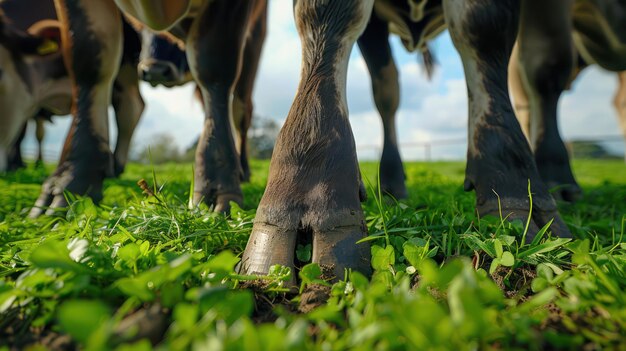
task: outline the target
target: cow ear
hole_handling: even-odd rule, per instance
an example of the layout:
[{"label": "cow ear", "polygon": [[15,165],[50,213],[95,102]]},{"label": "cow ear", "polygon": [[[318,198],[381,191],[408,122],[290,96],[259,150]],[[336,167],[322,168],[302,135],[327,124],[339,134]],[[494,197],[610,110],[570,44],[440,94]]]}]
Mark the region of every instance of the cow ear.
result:
[{"label": "cow ear", "polygon": [[36,52],[40,55],[49,55],[58,52],[61,45],[61,25],[59,21],[53,20],[42,20],[32,25],[27,31],[29,35],[42,39],[41,43],[37,47]]},{"label": "cow ear", "polygon": [[47,55],[52,54],[59,51],[59,45],[55,42],[51,40],[44,38],[33,36],[29,34],[25,34],[13,38],[15,44],[17,49],[21,54],[26,55],[36,55],[43,56]]},{"label": "cow ear", "polygon": [[12,52],[16,54],[27,55],[43,55],[51,53],[51,50],[56,46],[58,52],[58,44],[50,41],[44,38],[34,36],[20,30],[10,25],[3,24],[0,34],[0,44],[7,47]]},{"label": "cow ear", "polygon": [[40,45],[39,46],[38,45],[36,50],[37,54],[43,56],[53,54],[59,51],[59,44],[56,42],[52,40],[48,39],[44,39]]}]

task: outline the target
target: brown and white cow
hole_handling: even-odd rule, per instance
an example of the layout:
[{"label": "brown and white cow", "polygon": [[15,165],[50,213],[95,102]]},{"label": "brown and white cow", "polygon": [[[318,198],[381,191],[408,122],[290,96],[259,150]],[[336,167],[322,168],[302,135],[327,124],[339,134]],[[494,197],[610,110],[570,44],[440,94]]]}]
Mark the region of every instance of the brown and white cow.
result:
[{"label": "brown and white cow", "polygon": [[156,0],[150,1],[128,0],[55,0],[58,12],[63,24],[64,49],[68,60],[68,68],[73,79],[75,105],[74,118],[58,168],[45,183],[31,215],[36,217],[48,208],[63,207],[66,203],[62,192],[66,190],[79,194],[86,194],[97,200],[101,198],[103,178],[112,172],[112,157],[108,147],[107,108],[113,86],[113,80],[121,58],[122,18],[120,8],[128,15],[154,30],[168,30],[173,35],[186,42],[186,49],[191,71],[202,92],[206,119],[196,155],[194,202],[204,201],[214,205],[217,211],[227,211],[230,201],[242,202],[240,180],[242,172],[236,147],[231,134],[230,101],[236,79],[240,72],[245,43],[255,17],[265,15],[266,0],[213,1],[199,0]]},{"label": "brown and white cow", "polygon": [[[63,53],[59,51],[44,55],[35,55],[22,52],[27,46],[15,40],[41,40],[54,40],[55,45],[60,46],[60,22],[58,22],[53,0],[4,0],[0,5],[4,15],[1,60],[4,73],[0,79],[1,90],[0,95],[0,105],[3,111],[1,118],[0,149],[10,150],[12,161],[18,163],[21,156],[15,142],[19,141],[20,133],[28,119],[53,115],[66,115],[70,113],[72,105],[72,90],[70,78],[65,66]],[[141,115],[144,106],[138,87],[137,65],[140,48],[139,38],[132,28],[124,23],[124,56],[115,79],[115,87],[112,104],[114,108],[118,129],[118,136],[115,151],[115,173],[119,174],[123,169],[126,162],[132,135]],[[43,138],[42,128],[38,132],[38,138]],[[7,153],[0,150],[0,160]],[[0,163],[0,171],[6,168]]]},{"label": "brown and white cow", "polygon": [[23,127],[24,123],[42,107],[60,112],[67,108],[69,113],[70,100],[67,93],[71,89],[66,75],[62,57],[59,52],[47,52],[50,47],[54,49],[55,43],[37,33],[31,34],[11,23],[5,14],[0,19],[0,65],[2,72],[0,76],[0,108],[3,112],[0,116],[0,168],[0,172],[6,171],[8,153]]}]

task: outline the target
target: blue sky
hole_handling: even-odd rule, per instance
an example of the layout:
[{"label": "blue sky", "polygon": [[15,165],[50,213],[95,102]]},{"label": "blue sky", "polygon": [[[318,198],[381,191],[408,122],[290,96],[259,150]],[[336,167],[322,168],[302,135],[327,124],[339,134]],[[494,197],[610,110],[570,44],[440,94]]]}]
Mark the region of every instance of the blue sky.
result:
[{"label": "blue sky", "polygon": [[[398,133],[402,154],[406,160],[424,159],[425,155],[424,147],[415,147],[414,143],[465,139],[467,127],[467,101],[462,64],[446,32],[430,44],[439,62],[433,80],[428,81],[415,53],[407,53],[397,37],[390,39],[401,78],[401,104],[397,115]],[[283,122],[291,105],[298,82],[300,66],[300,45],[293,21],[291,0],[272,0],[270,4],[269,27],[254,97],[255,113],[260,116]],[[621,135],[620,129],[611,104],[617,80],[616,75],[596,68],[586,69],[574,85],[573,90],[565,93],[560,105],[561,112],[560,121],[562,135],[566,138],[611,135]],[[172,89],[154,88],[142,83],[142,91],[147,107],[138,128],[134,142],[136,150],[149,144],[164,133],[172,135],[181,148],[186,147],[197,137],[203,118],[199,104],[193,100],[193,85]],[[377,159],[382,143],[382,128],[372,100],[370,82],[365,65],[356,47],[352,53],[348,73],[347,94],[351,120],[360,159]],[[69,118],[58,117],[48,129],[46,144],[49,157],[57,157],[69,125]],[[465,154],[465,142],[447,146],[432,146],[431,157],[437,159],[463,159]],[[622,142],[613,142],[606,145],[617,152],[625,150]],[[33,150],[33,135],[29,132],[27,148]],[[112,123],[112,138],[116,133]]]}]

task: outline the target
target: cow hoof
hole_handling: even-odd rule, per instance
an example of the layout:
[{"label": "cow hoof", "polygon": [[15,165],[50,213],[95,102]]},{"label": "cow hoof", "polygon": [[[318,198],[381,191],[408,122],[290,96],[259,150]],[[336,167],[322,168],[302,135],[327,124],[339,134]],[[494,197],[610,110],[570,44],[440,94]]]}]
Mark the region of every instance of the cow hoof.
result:
[{"label": "cow hoof", "polygon": [[212,206],[214,212],[226,214],[230,213],[230,201],[237,203],[240,207],[243,203],[243,197],[241,193],[224,193],[216,195],[205,195],[205,192],[201,191],[195,191],[194,194],[194,198],[193,203],[196,205],[202,202],[206,203],[208,206]]},{"label": "cow hoof", "polygon": [[295,272],[295,258],[296,242],[298,235],[298,230],[293,230],[285,229],[265,223],[255,223],[251,234],[245,249],[240,266],[240,273],[247,274],[264,275],[268,274],[272,265],[280,264],[291,269],[293,279]]},{"label": "cow hoof", "polygon": [[257,220],[254,226],[249,240],[243,255],[240,267],[240,274],[268,274],[272,265],[279,264],[290,268],[292,272],[292,284],[295,284],[296,266],[307,262],[296,262],[296,247],[298,243],[305,243],[308,239],[312,245],[312,262],[317,263],[327,272],[332,272],[333,277],[324,277],[332,281],[343,279],[347,269],[355,270],[365,274],[371,274],[370,255],[370,247],[368,243],[356,243],[365,237],[366,229],[363,225],[341,225],[324,230],[296,228],[285,228]]},{"label": "cow hoof", "polygon": [[249,169],[248,171],[244,170],[241,175],[241,182],[245,183],[249,183],[250,181],[251,175]]},{"label": "cow hoof", "polygon": [[363,183],[362,179],[360,179],[359,184],[359,201],[362,202],[366,202],[368,197],[366,188],[365,187]]},{"label": "cow hoof", "polygon": [[498,217],[502,216],[505,219],[509,221],[521,220],[525,224],[528,222],[529,213],[532,217],[525,238],[526,243],[530,243],[541,229],[551,221],[550,230],[553,236],[564,238],[571,238],[572,236],[568,228],[556,210],[543,210],[534,208],[531,214],[528,208],[520,209],[516,208],[506,207],[506,200],[501,203],[502,209],[496,209],[492,206],[476,207],[480,216],[490,215]]},{"label": "cow hoof", "polygon": [[536,163],[540,175],[555,200],[560,200],[570,202],[575,202],[581,197],[582,191],[576,181],[569,163],[569,159],[565,150],[560,153],[542,151],[542,155],[536,155]]},{"label": "cow hoof", "polygon": [[551,193],[555,200],[560,201],[564,201],[572,203],[578,201],[582,196],[582,189],[576,183],[570,184],[562,184],[552,183],[548,182],[547,185]]},{"label": "cow hoof", "polygon": [[365,228],[358,226],[351,226],[347,227],[339,227],[323,232],[313,233],[313,250],[312,261],[334,273],[330,280],[342,280],[348,268],[367,275],[371,275],[371,258],[370,245],[363,243],[357,244],[357,242],[364,238]]},{"label": "cow hoof", "polygon": [[116,160],[114,161],[113,178],[119,178],[124,171],[125,170],[125,166],[118,161]]},{"label": "cow hoof", "polygon": [[396,199],[404,199],[408,197],[408,193],[404,181],[393,183],[385,183],[381,182],[381,190],[384,195],[388,195]]},{"label": "cow hoof", "polygon": [[57,209],[64,208],[68,206],[64,193],[66,191],[76,194],[88,196],[96,203],[102,199],[102,188],[104,177],[104,173],[99,173],[88,167],[76,167],[71,164],[67,163],[59,166],[53,175],[48,178],[43,184],[41,193],[34,206],[29,213],[30,218],[34,218],[44,214],[51,215],[55,213]]},{"label": "cow hoof", "polygon": [[234,202],[241,206],[243,202],[243,198],[241,194],[221,194],[216,197],[214,211],[220,213],[229,214],[231,207],[230,202]]}]

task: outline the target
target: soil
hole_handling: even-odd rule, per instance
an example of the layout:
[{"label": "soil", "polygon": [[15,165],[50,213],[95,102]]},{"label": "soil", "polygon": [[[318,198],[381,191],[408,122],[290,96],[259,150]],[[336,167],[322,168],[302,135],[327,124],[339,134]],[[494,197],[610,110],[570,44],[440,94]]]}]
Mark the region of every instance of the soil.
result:
[{"label": "soil", "polygon": [[330,292],[331,290],[329,286],[320,285],[318,284],[311,284],[305,289],[301,295],[300,300],[297,311],[301,313],[308,313],[318,307],[323,305],[327,302],[330,297]]},{"label": "soil", "polygon": [[32,321],[23,318],[19,308],[12,308],[4,313],[0,322],[0,347],[5,346],[10,350],[23,350],[34,345],[39,345],[44,347],[49,350],[77,350],[77,346],[72,340],[70,336],[43,328],[31,326]]}]

